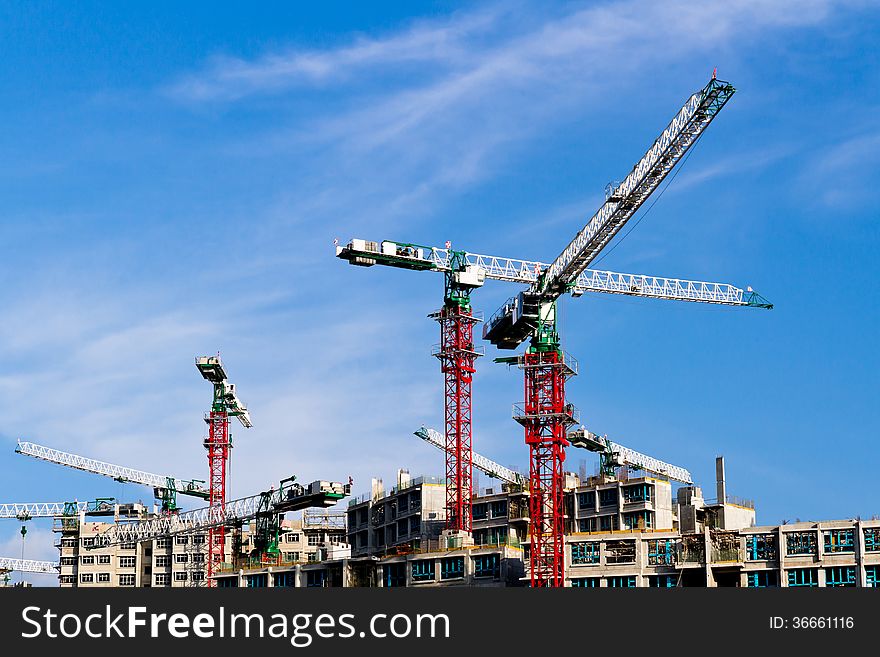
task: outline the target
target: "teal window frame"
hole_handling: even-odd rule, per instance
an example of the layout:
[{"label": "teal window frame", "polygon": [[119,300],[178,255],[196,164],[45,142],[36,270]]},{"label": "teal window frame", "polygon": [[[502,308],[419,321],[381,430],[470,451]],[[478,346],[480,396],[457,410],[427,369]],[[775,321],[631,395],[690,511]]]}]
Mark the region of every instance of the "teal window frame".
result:
[{"label": "teal window frame", "polygon": [[880,588],[880,565],[865,566],[866,576],[866,587],[873,588]]},{"label": "teal window frame", "polygon": [[571,562],[573,565],[596,564],[600,564],[600,543],[597,541],[579,542],[571,544]]},{"label": "teal window frame", "polygon": [[414,582],[433,581],[435,580],[435,561],[432,559],[420,559],[412,562],[411,567],[411,577]]},{"label": "teal window frame", "polygon": [[636,575],[631,576],[615,576],[607,578],[608,587],[615,588],[636,588]]},{"label": "teal window frame", "polygon": [[484,554],[473,556],[474,570],[474,578],[500,578],[500,559],[498,554]]},{"label": "teal window frame", "polygon": [[856,587],[856,575],[855,566],[833,566],[825,568],[826,580],[825,586],[830,588],[833,587]]},{"label": "teal window frame", "polygon": [[747,573],[747,588],[763,588],[778,587],[778,575],[776,571],[768,570],[762,571],[755,571]]},{"label": "teal window frame", "polygon": [[441,580],[455,579],[464,577],[464,556],[455,556],[441,559]]},{"label": "teal window frame", "polygon": [[596,588],[600,587],[600,581],[601,581],[599,577],[586,577],[582,578],[572,578],[570,581],[571,587],[576,588]]},{"label": "teal window frame", "polygon": [[798,569],[789,569],[787,573],[788,587],[818,587],[818,568],[800,568]]},{"label": "teal window frame", "polygon": [[824,552],[829,553],[849,553],[854,552],[854,543],[855,533],[853,528],[838,529],[824,530],[823,534]]}]

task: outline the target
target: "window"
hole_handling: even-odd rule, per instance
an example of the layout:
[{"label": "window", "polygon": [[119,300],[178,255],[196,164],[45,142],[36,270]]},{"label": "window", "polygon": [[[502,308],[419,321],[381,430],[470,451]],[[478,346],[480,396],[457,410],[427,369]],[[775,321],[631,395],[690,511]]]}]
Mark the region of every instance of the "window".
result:
[{"label": "window", "polygon": [[605,546],[606,554],[606,563],[611,564],[634,563],[636,554],[635,541],[608,541]]},{"label": "window", "polygon": [[202,534],[196,534],[192,536],[192,543],[195,545],[206,544],[206,535]]},{"label": "window", "polygon": [[300,542],[300,533],[288,533],[285,537],[285,541],[289,543],[296,543]]},{"label": "window", "polygon": [[83,583],[92,583],[93,581],[93,574],[89,573],[84,573],[80,575],[80,581]]},{"label": "window", "polygon": [[622,489],[624,501],[626,503],[651,502],[652,497],[652,490],[653,486],[649,484],[640,484],[633,486],[627,486]]},{"label": "window", "polygon": [[60,557],[60,566],[72,566],[76,565],[77,558],[72,556],[68,556],[64,557]]},{"label": "window", "polygon": [[441,559],[441,580],[448,579],[460,578],[464,576],[464,557],[462,556]]},{"label": "window", "polygon": [[619,576],[617,577],[611,577],[607,578],[608,586],[611,587],[615,587],[632,588],[636,587],[636,576]]},{"label": "window", "polygon": [[82,556],[81,559],[81,563],[84,565],[92,565],[95,563],[95,559],[94,555],[89,555],[87,556]]},{"label": "window", "polygon": [[776,536],[772,534],[754,534],[746,536],[746,559],[750,561],[773,560],[777,559],[776,540]]},{"label": "window", "polygon": [[490,513],[492,518],[496,518],[507,517],[507,500],[502,500],[500,501],[492,501],[490,508]]},{"label": "window", "polygon": [[203,553],[196,553],[192,554],[192,559],[193,563],[204,563],[205,561],[205,554]]},{"label": "window", "polygon": [[600,587],[600,578],[596,577],[590,577],[588,578],[575,578],[571,579],[571,586],[577,588],[596,588]]},{"label": "window", "polygon": [[205,577],[205,575],[204,571],[194,571],[192,574],[191,579],[195,582],[199,582],[204,581]]},{"label": "window", "polygon": [[76,580],[75,575],[61,575],[59,578],[59,584],[74,584]]},{"label": "window", "polygon": [[290,562],[296,562],[300,560],[300,553],[297,551],[284,552],[284,560]]},{"label": "window", "polygon": [[175,563],[188,563],[189,559],[189,554],[177,554],[173,556],[175,557]]},{"label": "window", "polygon": [[119,567],[124,568],[134,568],[136,565],[136,557],[132,556],[123,556],[119,558]]},{"label": "window", "polygon": [[322,587],[326,586],[326,570],[311,570],[306,572],[306,587]]},{"label": "window", "polygon": [[830,567],[825,569],[826,577],[826,587],[855,587],[855,566],[842,566],[840,567]]},{"label": "window", "polygon": [[578,495],[578,507],[582,510],[595,510],[595,491],[579,492]]},{"label": "window", "polygon": [[100,564],[105,565],[109,565],[111,562],[111,556],[109,555],[98,555],[97,559],[97,563]]},{"label": "window", "polygon": [[238,581],[237,577],[232,577],[224,577],[216,579],[216,584],[218,588],[238,588]]},{"label": "window", "polygon": [[677,587],[678,583],[678,575],[655,575],[648,577],[648,586],[658,588],[670,588]]},{"label": "window", "polygon": [[186,535],[177,535],[179,536],[175,536],[174,541],[176,545],[187,545],[190,538]]},{"label": "window", "polygon": [[160,568],[163,567],[169,567],[171,564],[171,555],[157,555],[155,558],[155,566]]},{"label": "window", "polygon": [[600,506],[616,506],[618,501],[618,493],[616,488],[611,488],[598,491],[599,495],[599,502]]},{"label": "window", "polygon": [[623,524],[625,529],[633,530],[646,529],[651,529],[653,526],[653,512],[645,510],[646,511],[641,511],[626,513],[623,514]]},{"label": "window", "polygon": [[93,547],[95,543],[95,538],[93,537],[89,537],[91,538],[84,538],[82,539],[82,543],[83,547]]},{"label": "window", "polygon": [[412,516],[410,520],[410,533],[413,534],[420,533],[421,527],[420,517],[416,516]]},{"label": "window", "polygon": [[472,507],[472,520],[483,520],[487,518],[488,510],[488,503],[481,503],[479,504],[474,504]]},{"label": "window", "polygon": [[124,550],[133,550],[137,547],[135,542],[126,542],[128,543],[124,543],[120,544],[119,549]]},{"label": "window", "polygon": [[584,533],[591,532],[595,532],[597,529],[597,518],[583,518],[578,520],[578,531]]},{"label": "window", "polygon": [[184,572],[178,572],[174,573],[174,581],[180,582],[183,581],[187,581],[187,574],[184,570]]},{"label": "window", "polygon": [[76,547],[78,541],[74,538],[62,538],[60,542],[60,546],[64,548],[71,548]]},{"label": "window", "polygon": [[405,587],[406,583],[406,577],[405,564],[403,563],[386,564],[383,568],[384,572],[384,578],[383,578],[385,587]]},{"label": "window", "polygon": [[474,574],[475,578],[500,578],[500,560],[498,554],[475,555],[473,559],[474,567]]},{"label": "window", "polygon": [[751,572],[747,574],[747,586],[750,588],[757,588],[778,587],[778,576],[777,572],[768,570],[769,571],[763,571]]},{"label": "window", "polygon": [[675,549],[676,543],[674,539],[661,539],[659,540],[650,540],[647,542],[648,554],[648,565],[673,565],[675,561]]},{"label": "window", "polygon": [[880,588],[880,566],[875,565],[873,566],[866,566],[866,587]]},{"label": "window", "polygon": [[155,586],[166,586],[170,585],[170,574],[166,573],[162,574],[155,574]]},{"label": "window", "polygon": [[100,583],[108,583],[112,580],[111,579],[110,573],[98,573],[97,576],[97,581]]},{"label": "window", "polygon": [[615,531],[619,529],[618,515],[606,515],[599,517],[599,531],[607,532],[608,531]]},{"label": "window", "polygon": [[135,586],[135,574],[120,574],[119,577],[119,586]]},{"label": "window", "polygon": [[854,551],[854,529],[836,529],[834,530],[827,530],[823,532],[824,542],[824,551],[827,553],[845,553]]},{"label": "window", "polygon": [[818,585],[817,569],[810,569],[804,568],[802,569],[792,569],[787,571],[788,583],[788,587],[817,587]]},{"label": "window", "polygon": [[167,537],[165,538],[161,538],[156,540],[156,549],[166,549],[171,547],[171,538]]},{"label": "window", "polygon": [[596,542],[571,543],[571,550],[572,564],[598,564],[600,559],[600,544]]},{"label": "window", "polygon": [[420,560],[412,562],[412,580],[416,582],[430,581],[434,581],[435,577],[435,564],[434,560]]},{"label": "window", "polygon": [[320,545],[321,541],[321,534],[309,534],[307,538],[307,544],[310,546],[316,546]]},{"label": "window", "polygon": [[274,576],[274,586],[283,588],[290,587],[296,587],[296,572],[286,571],[284,572],[276,573]]},{"label": "window", "polygon": [[806,532],[792,532],[786,534],[786,551],[787,555],[795,556],[802,555],[815,555],[817,552],[817,546],[816,533],[811,531]]},{"label": "window", "polygon": [[249,575],[245,577],[245,581],[246,587],[251,588],[264,588],[268,586],[268,573],[261,573],[259,574]]},{"label": "window", "polygon": [[866,552],[876,552],[880,551],[880,527],[870,527],[864,529],[865,548]]}]

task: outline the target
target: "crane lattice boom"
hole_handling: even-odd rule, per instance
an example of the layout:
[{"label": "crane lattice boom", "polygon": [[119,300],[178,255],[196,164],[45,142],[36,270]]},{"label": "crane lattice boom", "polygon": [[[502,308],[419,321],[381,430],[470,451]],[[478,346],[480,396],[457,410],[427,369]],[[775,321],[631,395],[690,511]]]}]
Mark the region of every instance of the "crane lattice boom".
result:
[{"label": "crane lattice boom", "polygon": [[[472,456],[472,465],[491,477],[519,486],[527,486],[528,478],[520,473],[505,467],[473,451]],[[444,436],[432,428],[422,427],[414,433],[414,434],[442,451],[446,451]]]},{"label": "crane lattice boom", "polygon": [[339,482],[315,481],[305,487],[286,479],[277,490],[273,489],[259,494],[227,502],[221,506],[211,506],[143,521],[116,523],[106,531],[97,535],[96,547],[151,540],[176,534],[235,525],[264,516],[280,514],[312,507],[331,507],[350,493],[350,486]]},{"label": "crane lattice boom", "polygon": [[[586,292],[596,292],[672,300],[708,303],[726,305],[771,308],[771,304],[750,289],[746,290],[728,284],[587,269],[580,273],[571,289],[572,295],[579,296]],[[387,241],[379,243],[354,238],[347,246],[337,246],[337,256],[361,267],[377,264],[442,273],[451,272],[452,253],[450,249]],[[466,269],[479,286],[484,278],[533,286],[549,265],[542,262],[463,252],[456,252],[461,254]]]},{"label": "crane lattice boom", "polygon": [[0,557],[0,572],[16,571],[21,572],[38,573],[57,574],[60,569],[60,565],[54,562],[33,560],[26,560],[4,557]]},{"label": "crane lattice boom", "polygon": [[206,499],[208,495],[208,489],[196,480],[184,480],[171,476],[156,474],[100,461],[29,442],[19,440],[15,451],[20,454],[91,473],[106,476],[124,483],[135,483],[162,489],[171,486],[179,493]]},{"label": "crane lattice boom", "polygon": [[658,475],[690,485],[694,483],[688,469],[670,464],[610,441],[606,436],[598,435],[582,427],[568,434],[568,441],[572,446],[586,449],[600,454],[608,465],[612,467],[628,466]]},{"label": "crane lattice boom", "polygon": [[532,292],[547,295],[547,301],[562,295],[613,237],[634,214],[685,154],[735,92],[731,84],[713,78],[704,88],[691,96],[647,152],[620,184],[612,187],[605,203],[548,268],[540,281],[533,286]]}]

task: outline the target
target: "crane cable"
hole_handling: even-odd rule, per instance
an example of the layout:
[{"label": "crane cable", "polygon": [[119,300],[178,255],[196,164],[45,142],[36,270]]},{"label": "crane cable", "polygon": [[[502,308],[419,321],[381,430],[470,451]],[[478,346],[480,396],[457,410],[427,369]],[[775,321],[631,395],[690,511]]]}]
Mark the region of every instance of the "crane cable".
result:
[{"label": "crane cable", "polygon": [[701,132],[686,155],[681,164],[676,170],[671,178],[644,212],[621,238],[610,248],[601,255],[592,265],[596,265],[617,248],[650,212],[653,207],[659,200],[685,166],[688,160],[695,150],[704,133]]}]

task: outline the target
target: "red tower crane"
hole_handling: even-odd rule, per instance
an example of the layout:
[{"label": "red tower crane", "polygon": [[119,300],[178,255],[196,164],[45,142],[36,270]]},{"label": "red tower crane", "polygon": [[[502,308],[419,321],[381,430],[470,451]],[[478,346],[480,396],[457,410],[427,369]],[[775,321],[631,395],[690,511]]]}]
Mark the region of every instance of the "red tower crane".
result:
[{"label": "red tower crane", "polygon": [[[441,272],[447,277],[444,309],[432,316],[440,318],[443,337],[439,353],[446,377],[446,432],[447,476],[454,482],[448,503],[450,517],[469,517],[470,479],[472,468],[470,391],[475,357],[481,353],[472,346],[472,326],[479,319],[470,306],[470,292],[487,278],[529,284],[529,289],[508,300],[484,326],[483,337],[500,349],[514,349],[529,338],[529,347],[523,355],[495,360],[520,366],[524,372],[525,402],[514,406],[514,418],[523,425],[530,454],[530,574],[532,587],[554,587],[563,585],[563,536],[564,520],[562,478],[567,428],[578,421],[576,410],[565,399],[565,381],[577,373],[577,362],[562,351],[557,326],[557,301],[566,291],[577,297],[588,291],[706,303],[767,308],[773,306],[748,287],[747,291],[728,285],[586,269],[683,157],[735,91],[732,85],[713,77],[705,87],[692,95],[624,181],[607,186],[605,203],[552,264],[452,251],[448,242],[445,249],[388,241],[379,243],[355,239],[345,246],[337,246],[336,255],[354,265],[367,266],[379,264],[408,269]],[[456,284],[465,302],[455,308]]]},{"label": "red tower crane", "polygon": [[196,358],[196,365],[203,377],[213,385],[213,400],[210,413],[204,418],[210,430],[204,444],[207,450],[209,469],[209,508],[211,513],[217,516],[218,524],[211,526],[208,531],[208,555],[206,573],[209,586],[214,586],[212,575],[224,558],[226,531],[222,519],[226,503],[226,482],[228,462],[232,445],[232,436],[229,430],[229,417],[237,417],[245,429],[252,426],[247,408],[237,397],[234,384],[229,383],[219,355]]}]

